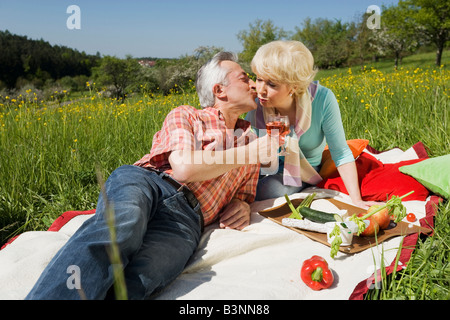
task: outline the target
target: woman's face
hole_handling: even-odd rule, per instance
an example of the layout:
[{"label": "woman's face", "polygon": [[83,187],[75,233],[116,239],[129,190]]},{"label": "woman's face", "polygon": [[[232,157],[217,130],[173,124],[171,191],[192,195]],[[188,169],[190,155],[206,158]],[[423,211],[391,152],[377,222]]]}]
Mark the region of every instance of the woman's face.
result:
[{"label": "woman's face", "polygon": [[260,103],[263,107],[274,108],[287,108],[292,104],[293,100],[292,96],[290,94],[292,91],[288,85],[274,82],[269,79],[259,76],[257,76],[256,83],[256,89]]}]

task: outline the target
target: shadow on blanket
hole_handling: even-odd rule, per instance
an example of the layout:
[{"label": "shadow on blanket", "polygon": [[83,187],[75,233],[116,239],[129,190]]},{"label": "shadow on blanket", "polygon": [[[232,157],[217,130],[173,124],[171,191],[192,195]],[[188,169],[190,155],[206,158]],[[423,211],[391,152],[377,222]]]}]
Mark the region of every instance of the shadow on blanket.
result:
[{"label": "shadow on blanket", "polygon": [[[201,258],[207,254],[207,243],[209,242],[211,235],[215,228],[206,227],[199,244],[198,249],[192,257],[188,261],[182,275],[179,276],[176,280],[177,284],[174,285],[175,280],[170,284],[160,291],[154,293],[149,299],[156,299],[163,291],[171,291],[171,298],[176,299],[184,296],[201,285],[210,281],[216,274],[210,266],[203,267],[200,273],[195,270],[192,271],[192,265],[200,263],[203,259]],[[184,276],[188,274],[188,277]],[[182,285],[179,285],[181,281]]]}]

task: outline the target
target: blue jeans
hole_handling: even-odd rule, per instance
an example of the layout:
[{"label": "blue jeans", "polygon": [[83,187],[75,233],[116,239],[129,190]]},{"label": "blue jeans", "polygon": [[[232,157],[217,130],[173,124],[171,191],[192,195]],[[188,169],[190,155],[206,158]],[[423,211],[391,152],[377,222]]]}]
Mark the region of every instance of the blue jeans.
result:
[{"label": "blue jeans", "polygon": [[[275,198],[281,197],[285,195],[285,194],[289,195],[297,193],[306,188],[311,187],[311,185],[304,182],[302,182],[302,186],[298,187],[292,186],[288,186],[283,184],[283,170],[281,170],[277,173],[272,175],[260,176],[258,182],[257,186],[256,201],[258,201]],[[312,167],[318,172],[320,168],[319,166]]]},{"label": "blue jeans", "polygon": [[[114,171],[105,183],[105,188],[108,201],[113,204],[115,213],[116,235],[122,261],[129,299],[144,299],[164,288],[180,274],[197,247],[201,234],[201,218],[186,200],[183,193],[179,192],[158,174],[136,166],[122,166]],[[44,271],[26,299],[80,299],[80,295],[75,285],[68,285],[68,278],[74,275],[67,270],[75,266],[79,272],[81,288],[87,299],[104,299],[113,284],[113,271],[107,251],[111,245],[109,231],[105,218],[105,199],[100,195],[95,215],[84,223],[55,256]]]}]

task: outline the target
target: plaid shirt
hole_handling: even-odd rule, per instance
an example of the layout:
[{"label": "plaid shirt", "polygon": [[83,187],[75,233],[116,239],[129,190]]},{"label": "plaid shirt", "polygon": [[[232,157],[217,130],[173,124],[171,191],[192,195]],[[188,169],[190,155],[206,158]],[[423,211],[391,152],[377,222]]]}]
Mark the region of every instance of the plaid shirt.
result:
[{"label": "plaid shirt", "polygon": [[[155,134],[151,151],[140,160],[133,164],[142,167],[152,167],[164,171],[170,175],[172,171],[168,158],[172,150],[221,150],[241,145],[256,138],[256,134],[252,131],[250,123],[242,119],[238,119],[235,130],[227,130],[223,115],[215,108],[196,109],[190,106],[181,106],[169,112],[160,131]],[[214,222],[223,208],[233,199],[238,199],[250,203],[254,202],[259,172],[259,164],[253,164],[239,167],[208,181],[186,183],[187,187],[192,191],[200,203],[204,219],[205,225]]]}]

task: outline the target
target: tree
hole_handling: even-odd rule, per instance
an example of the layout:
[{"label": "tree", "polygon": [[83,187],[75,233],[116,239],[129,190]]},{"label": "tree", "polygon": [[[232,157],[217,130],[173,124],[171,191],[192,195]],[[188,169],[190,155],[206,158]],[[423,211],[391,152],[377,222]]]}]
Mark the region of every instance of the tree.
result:
[{"label": "tree", "polygon": [[125,59],[121,59],[110,56],[104,56],[99,67],[94,69],[94,73],[97,80],[101,85],[108,86],[112,86],[113,95],[118,99],[125,99],[127,88],[135,83],[136,75],[138,75],[141,67],[137,61],[130,56]]},{"label": "tree", "polygon": [[339,20],[332,20],[319,18],[313,21],[309,18],[306,18],[303,23],[302,28],[296,27],[296,32],[292,37],[293,40],[301,41],[313,53],[316,65],[322,68],[340,67],[347,61],[351,54],[352,50],[352,37],[350,31],[350,25]]},{"label": "tree", "polygon": [[280,40],[286,38],[289,34],[281,28],[276,27],[271,20],[263,21],[258,19],[253,23],[249,23],[250,30],[243,30],[238,33],[237,36],[244,48],[240,55],[240,60],[247,62],[250,62],[255,54],[259,47],[265,44],[276,40]]},{"label": "tree", "polygon": [[53,46],[46,42],[42,39],[36,40],[29,39],[25,36],[14,35],[7,31],[0,31],[0,79],[7,87],[11,89],[19,85],[25,85],[31,83],[39,87],[43,86],[47,80],[56,80],[67,76],[71,77],[81,75],[90,76],[92,67],[96,65],[100,59],[99,55],[95,56],[62,46]]},{"label": "tree", "polygon": [[413,18],[419,28],[419,34],[423,34],[431,43],[435,44],[437,49],[436,56],[436,65],[439,66],[441,65],[442,54],[444,50],[446,43],[449,39],[450,29],[450,1],[446,0],[407,0],[399,2],[399,5],[408,6],[414,13]]},{"label": "tree", "polygon": [[223,48],[204,46],[196,48],[193,55],[184,55],[177,59],[165,60],[167,59],[157,59],[154,67],[141,69],[140,78],[141,82],[145,85],[148,90],[153,91],[160,91],[164,94],[168,94],[175,90],[190,90],[196,79],[197,73],[201,66],[214,56],[218,52],[223,51]]},{"label": "tree", "polygon": [[417,26],[414,18],[414,11],[409,7],[401,3],[397,6],[383,7],[381,21],[381,27],[379,30],[375,29],[373,31],[373,39],[370,43],[378,52],[380,54],[384,56],[389,54],[393,54],[395,58],[395,67],[397,68],[403,57],[408,52],[414,51],[420,44],[417,40]]},{"label": "tree", "polygon": [[372,13],[364,13],[355,17],[355,21],[350,23],[349,30],[349,34],[352,40],[351,40],[353,44],[352,49],[351,61],[348,62],[351,64],[357,64],[364,65],[365,61],[370,60],[374,61],[378,58],[377,51],[374,47],[373,44],[375,40],[374,35],[377,30],[372,30],[367,26],[367,22]]}]

